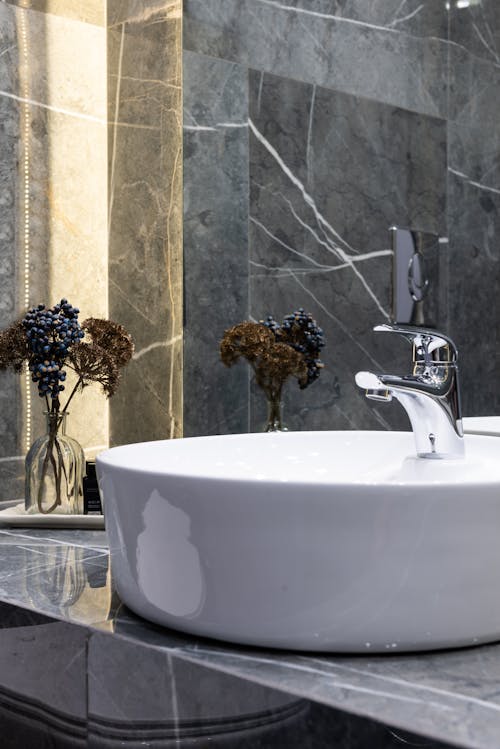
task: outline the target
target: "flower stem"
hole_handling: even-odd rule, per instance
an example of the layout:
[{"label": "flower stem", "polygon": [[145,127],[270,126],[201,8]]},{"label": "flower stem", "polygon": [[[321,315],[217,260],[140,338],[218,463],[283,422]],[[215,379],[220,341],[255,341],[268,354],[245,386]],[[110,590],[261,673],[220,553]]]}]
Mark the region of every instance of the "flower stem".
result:
[{"label": "flower stem", "polygon": [[72,391],[65,405],[62,410],[62,414],[66,413],[68,407],[72,399],[80,386],[84,387],[84,381],[82,377],[79,377],[79,378]]},{"label": "flower stem", "polygon": [[[53,452],[55,442],[57,439],[57,432],[60,421],[56,418],[52,420],[49,415],[49,438],[43,463],[39,487],[38,486],[37,505],[38,511],[42,514],[48,514],[54,510],[61,502],[60,489],[60,472],[58,472],[56,463]],[[52,465],[56,482],[56,498],[52,505],[47,510],[43,506],[43,495],[49,460]]]}]

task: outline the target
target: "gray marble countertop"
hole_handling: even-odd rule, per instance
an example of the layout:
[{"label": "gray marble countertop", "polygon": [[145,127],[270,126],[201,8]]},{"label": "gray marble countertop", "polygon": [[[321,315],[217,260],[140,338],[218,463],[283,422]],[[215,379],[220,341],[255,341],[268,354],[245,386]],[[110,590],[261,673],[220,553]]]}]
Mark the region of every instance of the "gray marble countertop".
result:
[{"label": "gray marble countertop", "polygon": [[360,656],[316,655],[243,648],[193,637],[158,627],[138,618],[123,606],[114,591],[109,566],[107,539],[105,531],[75,531],[7,530],[0,530],[0,600],[65,621],[103,631],[166,651],[180,658],[351,713],[380,721],[417,734],[471,749],[494,749],[500,746],[500,644],[452,651],[412,655]]}]

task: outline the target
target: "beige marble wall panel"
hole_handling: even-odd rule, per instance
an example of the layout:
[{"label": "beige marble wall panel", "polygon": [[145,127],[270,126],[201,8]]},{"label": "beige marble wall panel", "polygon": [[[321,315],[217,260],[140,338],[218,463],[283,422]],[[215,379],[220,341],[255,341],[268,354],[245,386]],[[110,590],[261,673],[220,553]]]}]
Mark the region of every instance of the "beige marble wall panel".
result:
[{"label": "beige marble wall panel", "polygon": [[36,11],[58,15],[86,23],[103,26],[105,22],[105,0],[2,0],[2,2],[15,6]]},{"label": "beige marble wall panel", "polygon": [[182,0],[109,0],[107,8],[108,22],[109,27],[125,22],[146,25],[151,21],[156,22],[159,18],[168,19],[180,19],[182,12]]},{"label": "beige marble wall panel", "polygon": [[[90,24],[85,24],[66,17],[31,11],[24,11],[27,21],[28,53],[30,60],[30,97],[42,106],[69,116],[103,124],[106,117],[106,35],[104,29]],[[43,65],[39,63],[38,55],[42,56]]]},{"label": "beige marble wall panel", "polygon": [[115,24],[122,3],[108,3],[108,16],[112,24],[108,30],[109,110],[109,294],[110,316],[125,325],[134,337],[137,346],[134,359],[125,372],[123,386],[111,403],[111,439],[114,444],[144,440],[177,437],[182,435],[182,210],[181,25],[180,0],[175,5],[177,13],[172,13],[173,3],[141,3],[141,13],[131,21]]},{"label": "beige marble wall panel", "polygon": [[[90,316],[108,317],[107,290],[107,213],[106,209],[107,177],[106,161],[107,153],[106,126],[51,112],[49,135],[57,145],[57,152],[52,151],[49,192],[50,237],[48,261],[51,304],[65,296],[81,310],[80,321]],[[67,430],[82,443],[88,456],[108,445],[108,401],[97,386],[92,385],[71,402],[71,420]],[[66,395],[71,389],[71,378],[67,378]]]},{"label": "beige marble wall panel", "polygon": [[[80,319],[90,316],[107,317],[107,191],[106,78],[106,35],[104,29],[63,17],[31,11],[17,11],[25,14],[29,57],[29,94],[31,123],[30,150],[30,304],[42,301],[52,305],[64,296],[81,309]],[[73,401],[68,431],[81,442],[90,457],[108,443],[108,402],[96,387],[91,387]],[[33,435],[43,430],[40,406],[35,392],[32,405]],[[35,60],[42,58],[44,65],[36,65]],[[72,385],[69,378],[67,393]]]}]

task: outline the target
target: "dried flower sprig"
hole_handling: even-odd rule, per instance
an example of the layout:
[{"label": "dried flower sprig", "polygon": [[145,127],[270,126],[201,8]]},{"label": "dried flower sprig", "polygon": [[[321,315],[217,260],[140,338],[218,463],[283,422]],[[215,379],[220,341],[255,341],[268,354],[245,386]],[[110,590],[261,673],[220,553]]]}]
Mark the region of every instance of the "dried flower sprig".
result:
[{"label": "dried flower sprig", "polygon": [[[94,382],[101,385],[105,394],[110,397],[114,394],[118,385],[121,370],[131,359],[134,347],[131,337],[122,326],[111,321],[88,317],[80,326],[78,319],[79,309],[71,305],[65,298],[51,308],[41,304],[30,309],[22,319],[0,333],[0,369],[11,368],[18,372],[22,371],[23,365],[27,363],[33,382],[37,385],[39,396],[45,400],[49,416],[49,435],[36,502],[39,512],[46,514],[53,511],[62,501],[61,488],[66,471],[59,442],[58,431],[64,416],[75,394]],[[53,472],[56,495],[48,509],[43,504],[43,483],[49,469]],[[60,395],[65,389],[67,369],[73,370],[78,378],[65,404],[61,408]]]},{"label": "dried flower sprig", "polygon": [[311,313],[306,313],[302,307],[297,310],[285,316],[281,326],[270,316],[260,322],[273,332],[277,341],[287,344],[303,355],[307,368],[307,379],[299,384],[300,388],[304,389],[318,378],[321,370],[324,366],[320,359],[320,353],[325,344],[324,331],[318,326]]},{"label": "dried flower sprig", "polygon": [[[71,369],[77,374],[77,381],[62,411],[65,412],[75,393],[93,382],[99,383],[109,398],[115,393],[120,377],[120,371],[131,359],[134,348],[131,336],[120,324],[104,319],[88,318],[81,325],[78,321],[79,309],[71,305],[65,298],[49,309],[41,303],[28,311],[22,320],[17,321],[0,333],[0,369],[11,368],[18,372],[22,371],[23,364],[27,362],[33,380],[37,385],[40,397],[46,398],[48,411],[58,412],[61,407],[59,394],[65,390],[66,370]],[[49,410],[49,396],[53,402]],[[84,340],[87,335],[91,341]]]},{"label": "dried flower sprig", "polygon": [[[325,345],[324,333],[313,318],[311,313],[306,313],[302,307],[298,310],[285,316],[281,325],[270,315],[259,323],[247,322],[240,323],[225,331],[220,347],[221,360],[229,367],[242,357],[250,363],[255,372],[257,383],[269,396],[284,384],[285,380],[290,376],[296,376],[301,389],[305,388],[317,379],[324,365],[319,358],[320,352]],[[296,352],[295,358],[291,352]]]},{"label": "dried flower sprig", "polygon": [[29,355],[28,345],[24,329],[21,321],[17,321],[0,333],[0,370],[11,368],[17,372],[21,372],[24,364],[27,360]]},{"label": "dried flower sprig", "polygon": [[133,354],[134,348],[133,342],[130,335],[123,326],[115,322],[109,320],[94,318],[89,318],[82,322],[82,327],[92,340],[94,344],[107,351],[118,368],[125,366],[130,360]]}]

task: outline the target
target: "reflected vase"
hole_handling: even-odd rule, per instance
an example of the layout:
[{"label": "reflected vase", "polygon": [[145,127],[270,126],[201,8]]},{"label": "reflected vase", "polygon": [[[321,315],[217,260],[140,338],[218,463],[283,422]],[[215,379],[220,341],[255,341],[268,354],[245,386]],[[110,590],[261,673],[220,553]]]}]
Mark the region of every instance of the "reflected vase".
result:
[{"label": "reflected vase", "polygon": [[267,420],[263,432],[286,432],[288,430],[282,419],[282,412],[283,408],[282,403],[282,395],[281,390],[270,393],[266,393],[267,401]]},{"label": "reflected vase", "polygon": [[83,479],[85,467],[85,459],[82,447],[77,441],[66,434],[66,423],[68,413],[46,412],[46,433],[35,441],[27,454],[25,464],[26,477],[25,484],[25,511],[30,514],[83,514]]}]

